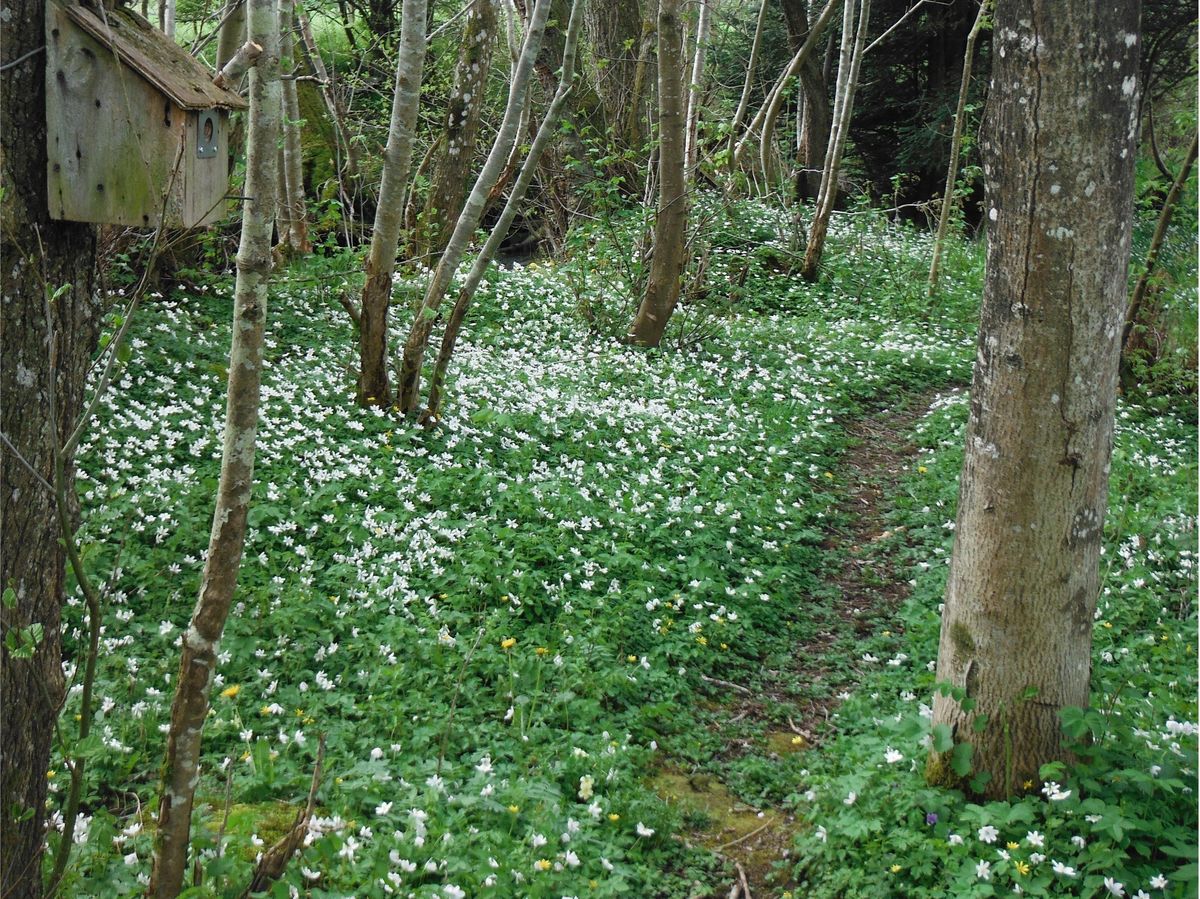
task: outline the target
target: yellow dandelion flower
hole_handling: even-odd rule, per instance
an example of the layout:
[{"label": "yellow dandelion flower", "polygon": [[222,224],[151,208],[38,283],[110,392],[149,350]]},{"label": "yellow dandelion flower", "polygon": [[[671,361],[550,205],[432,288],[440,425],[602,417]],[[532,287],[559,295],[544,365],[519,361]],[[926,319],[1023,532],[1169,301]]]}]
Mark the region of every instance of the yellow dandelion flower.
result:
[{"label": "yellow dandelion flower", "polygon": [[233,698],[237,696],[241,689],[240,685],[234,685],[227,686],[219,695],[224,698]]},{"label": "yellow dandelion flower", "polygon": [[696,642],[701,645],[707,645],[707,638],[702,635],[696,637]]},{"label": "yellow dandelion flower", "polygon": [[56,777],[57,773],[55,770],[48,770],[46,774],[47,779],[53,779]]},{"label": "yellow dandelion flower", "polygon": [[1019,845],[1017,842],[1009,841],[1006,845],[1007,850],[1015,850],[1019,849]]},{"label": "yellow dandelion flower", "polygon": [[825,472],[824,473],[824,477],[829,480],[833,480],[834,476],[831,472],[827,471]]},{"label": "yellow dandelion flower", "polygon": [[506,637],[501,642],[501,648],[505,650],[509,650],[516,645],[516,639],[511,637]]},{"label": "yellow dandelion flower", "polygon": [[549,870],[551,866],[551,862],[546,859],[539,859],[534,863],[534,867],[539,871],[543,872]]},{"label": "yellow dandelion flower", "polygon": [[1018,874],[1023,875],[1028,875],[1031,869],[1029,864],[1023,861],[1017,861],[1015,864],[1015,868]]},{"label": "yellow dandelion flower", "polygon": [[519,806],[514,804],[507,807],[509,812],[512,814],[517,814],[520,810]]},{"label": "yellow dandelion flower", "polygon": [[1034,782],[1031,780],[1025,780],[1023,783],[1023,789],[1028,790],[1034,788]]},{"label": "yellow dandelion flower", "polygon": [[629,654],[626,658],[627,662],[631,663],[635,663],[638,661],[638,657],[634,654]]},{"label": "yellow dandelion flower", "polygon": [[918,473],[923,474],[927,472],[928,468],[923,465],[919,465],[917,469]]},{"label": "yellow dandelion flower", "polygon": [[549,654],[549,648],[542,646],[540,646],[535,649],[535,653],[539,656],[543,656]]},{"label": "yellow dandelion flower", "polygon": [[607,817],[610,822],[615,822],[620,819],[620,815],[616,813],[610,813]]},{"label": "yellow dandelion flower", "polygon": [[890,872],[894,874],[898,873],[902,870],[902,866],[898,864],[894,864],[890,866]]}]

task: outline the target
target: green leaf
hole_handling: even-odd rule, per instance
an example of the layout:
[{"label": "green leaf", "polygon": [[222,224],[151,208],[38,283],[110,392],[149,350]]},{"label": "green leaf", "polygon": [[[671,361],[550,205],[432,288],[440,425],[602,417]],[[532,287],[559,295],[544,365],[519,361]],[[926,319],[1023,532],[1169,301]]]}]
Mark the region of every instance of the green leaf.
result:
[{"label": "green leaf", "polygon": [[935,752],[942,753],[950,751],[954,745],[952,732],[950,726],[944,723],[939,723],[932,728],[933,748]]},{"label": "green leaf", "polygon": [[977,716],[972,723],[972,732],[976,734],[982,733],[987,728],[989,721],[989,716],[981,714]]},{"label": "green leaf", "polygon": [[953,747],[950,765],[952,770],[961,777],[965,777],[970,773],[974,747],[969,743],[959,743]]}]

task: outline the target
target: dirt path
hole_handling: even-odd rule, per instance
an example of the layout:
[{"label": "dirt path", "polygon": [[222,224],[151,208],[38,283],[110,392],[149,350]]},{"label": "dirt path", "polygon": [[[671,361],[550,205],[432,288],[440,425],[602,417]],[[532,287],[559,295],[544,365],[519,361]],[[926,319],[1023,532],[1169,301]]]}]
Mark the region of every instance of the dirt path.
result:
[{"label": "dirt path", "polygon": [[[857,674],[844,666],[829,666],[838,644],[870,633],[881,619],[887,618],[910,593],[907,580],[892,569],[892,550],[885,541],[894,534],[886,528],[887,499],[904,473],[912,467],[917,450],[906,440],[916,421],[925,414],[936,397],[945,391],[928,391],[908,397],[846,427],[855,444],[846,452],[834,476],[849,486],[834,518],[844,524],[829,537],[823,548],[839,560],[826,582],[836,588],[838,598],[825,610],[825,627],[796,647],[789,671],[781,678],[779,693],[769,687],[764,696],[736,684],[709,681],[726,694],[722,706],[729,714],[728,722],[762,721],[767,755],[780,756],[808,750],[817,745],[837,702],[837,693],[850,687]],[[788,891],[785,877],[778,876],[773,867],[788,857],[796,829],[801,825],[784,809],[754,808],[738,800],[723,783],[709,775],[690,775],[677,770],[662,771],[655,779],[654,788],[688,814],[705,822],[687,836],[689,840],[726,858],[735,872],[732,882],[696,893],[721,899],[772,899]],[[778,723],[769,721],[763,699],[797,708],[797,715],[788,717],[788,730],[780,730]],[[827,687],[806,691],[803,699],[785,688],[782,681]],[[753,748],[733,738],[729,747],[730,755],[744,755]]]}]

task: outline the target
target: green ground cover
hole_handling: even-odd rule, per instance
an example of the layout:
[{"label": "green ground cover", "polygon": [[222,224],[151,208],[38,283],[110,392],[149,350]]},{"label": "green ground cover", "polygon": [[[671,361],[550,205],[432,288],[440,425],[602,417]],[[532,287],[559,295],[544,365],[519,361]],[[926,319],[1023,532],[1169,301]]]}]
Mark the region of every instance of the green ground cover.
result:
[{"label": "green ground cover", "polygon": [[[926,453],[899,495],[895,516],[912,537],[897,575],[916,582],[898,623],[860,641],[842,640],[831,663],[857,682],[821,749],[779,761],[764,754],[723,761],[710,724],[711,677],[754,687],[831,617],[830,551],[847,421],[908,394],[966,382],[973,358],[973,315],[982,277],[979,247],[955,245],[939,302],[923,300],[929,240],[870,216],[842,217],[820,286],[786,275],[790,238],[774,214],[750,207],[713,216],[707,296],[680,319],[710,335],[685,351],[639,352],[615,344],[601,327],[629,290],[620,228],[578,240],[569,259],[504,269],[481,291],[476,323],[456,358],[446,415],[431,432],[353,403],[354,333],[332,294],[331,261],[291,275],[272,297],[255,503],[235,610],[226,632],[207,731],[196,828],[205,880],[194,895],[236,895],[261,845],[276,838],[306,794],[320,733],[327,742],[318,827],[278,893],[320,896],[699,896],[720,881],[718,860],[673,838],[685,822],[646,786],[651,775],[679,763],[716,772],[747,800],[793,804],[800,817],[796,895],[846,895],[846,883],[867,883],[870,895],[987,894],[1020,886],[1067,894],[1112,876],[1131,896],[1189,861],[1165,855],[1195,823],[1195,519],[1195,419],[1122,406],[1102,617],[1096,633],[1096,711],[1074,724],[1097,734],[1083,768],[1047,777],[1073,796],[980,809],[920,785],[939,595],[952,519],[962,405],[951,393],[917,428]],[[232,283],[228,279],[157,300],[136,325],[132,356],[81,453],[82,543],[108,593],[83,830],[68,893],[79,896],[131,894],[149,874],[149,830],[180,639],[197,592],[219,463]],[[64,629],[70,678],[86,643],[82,601],[73,596]],[[1046,859],[1034,864],[1024,830],[1044,833]],[[59,757],[50,773],[55,805],[68,775]],[[986,826],[999,828],[1002,843],[979,845]],[[994,853],[1009,837],[1021,846],[1005,860]]]}]

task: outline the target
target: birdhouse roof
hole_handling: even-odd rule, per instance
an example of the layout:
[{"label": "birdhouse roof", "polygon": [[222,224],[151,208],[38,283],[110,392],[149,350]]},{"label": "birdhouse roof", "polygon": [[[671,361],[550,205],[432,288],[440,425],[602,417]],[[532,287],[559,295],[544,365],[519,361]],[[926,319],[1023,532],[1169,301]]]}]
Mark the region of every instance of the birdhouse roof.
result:
[{"label": "birdhouse roof", "polygon": [[205,65],[131,9],[119,6],[111,9],[96,8],[68,1],[59,6],[74,23],[108,49],[127,67],[131,69],[183,109],[207,109],[215,107],[230,109],[245,109],[249,105],[236,93],[212,84],[212,73]]}]

